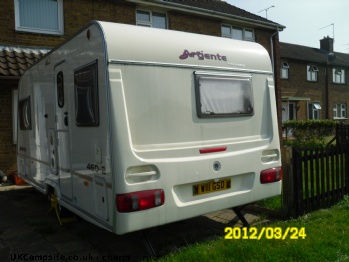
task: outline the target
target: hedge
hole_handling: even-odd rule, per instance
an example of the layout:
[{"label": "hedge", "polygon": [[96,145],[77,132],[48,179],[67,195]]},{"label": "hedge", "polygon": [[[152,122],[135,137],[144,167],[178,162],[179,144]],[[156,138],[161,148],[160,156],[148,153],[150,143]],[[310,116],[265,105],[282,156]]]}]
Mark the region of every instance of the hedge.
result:
[{"label": "hedge", "polygon": [[[339,123],[332,120],[289,120],[282,123],[283,132],[286,132],[286,138],[284,142],[285,145],[289,145],[298,147],[302,146],[316,146],[320,145],[324,146],[326,141],[328,137],[333,136],[335,131],[335,126]],[[289,136],[289,131],[293,135]]]}]

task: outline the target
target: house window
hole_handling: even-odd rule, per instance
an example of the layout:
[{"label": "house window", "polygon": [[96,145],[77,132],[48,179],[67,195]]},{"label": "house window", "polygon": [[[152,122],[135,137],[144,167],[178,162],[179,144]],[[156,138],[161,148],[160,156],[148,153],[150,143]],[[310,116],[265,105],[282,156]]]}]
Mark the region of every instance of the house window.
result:
[{"label": "house window", "polygon": [[307,80],[310,81],[317,81],[318,77],[318,71],[319,71],[317,66],[313,65],[308,65],[307,68]]},{"label": "house window", "polygon": [[221,33],[222,37],[233,38],[231,39],[250,41],[255,41],[254,32],[252,29],[242,28],[243,27],[238,27],[227,25],[222,25],[221,29]]},{"label": "house window", "polygon": [[281,78],[284,79],[288,79],[289,77],[289,66],[287,62],[282,62],[281,73]]},{"label": "house window", "polygon": [[64,31],[63,14],[63,0],[15,0],[15,22],[17,31],[22,31],[38,33],[49,34],[63,35]]},{"label": "house window", "polygon": [[151,27],[156,28],[167,29],[167,23],[166,14],[154,12],[149,11],[137,10],[136,19],[136,24],[139,26]]},{"label": "house window", "polygon": [[94,62],[74,71],[75,103],[76,125],[82,127],[91,127],[99,125],[99,107],[98,84],[98,70],[97,72],[98,60],[94,61]]},{"label": "house window", "polygon": [[333,116],[335,119],[346,118],[347,118],[346,108],[346,104],[335,104],[333,108]]},{"label": "house window", "polygon": [[249,115],[253,115],[252,83],[251,78],[247,77],[211,75],[198,73],[195,77],[196,104],[198,117],[203,118],[232,117]]},{"label": "house window", "polygon": [[316,102],[312,102],[308,103],[308,119],[311,120],[315,120],[320,119],[320,110],[321,108],[320,103]]},{"label": "house window", "polygon": [[333,83],[345,84],[345,70],[343,69],[334,68],[333,71]]}]

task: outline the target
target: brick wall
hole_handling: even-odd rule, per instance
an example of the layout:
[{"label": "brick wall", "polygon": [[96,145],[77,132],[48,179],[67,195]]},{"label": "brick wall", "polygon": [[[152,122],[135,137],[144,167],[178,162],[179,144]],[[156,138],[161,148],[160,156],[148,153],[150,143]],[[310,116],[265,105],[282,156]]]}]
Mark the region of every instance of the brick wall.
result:
[{"label": "brick wall", "polygon": [[[307,81],[307,62],[291,61],[283,60],[289,63],[289,79],[280,79],[282,96],[287,96],[309,98],[313,102],[320,102],[322,108],[320,112],[321,116],[321,120],[326,118],[326,107],[325,86],[326,82],[325,75],[325,71],[326,67],[322,65],[317,64],[319,70],[318,75],[318,81],[314,82],[310,81]],[[299,105],[299,110],[297,112],[297,120],[307,120],[307,101],[300,101],[296,103],[298,107]]]},{"label": "brick wall", "polygon": [[0,82],[0,120],[1,118],[0,125],[0,170],[8,174],[9,174],[17,169],[16,164],[16,145],[13,144],[12,121],[12,89],[11,85],[3,86]]},{"label": "brick wall", "polygon": [[92,20],[97,20],[117,22],[129,24],[135,24],[135,5],[126,4],[119,0],[111,1],[78,0],[64,1],[63,5],[64,11],[64,35],[57,36],[53,35],[42,34],[22,32],[15,30],[14,0],[0,0],[0,24],[2,25],[0,28],[1,44],[28,46],[39,46],[51,48],[57,45],[73,34],[79,29]]},{"label": "brick wall", "polygon": [[168,16],[169,26],[170,30],[175,30],[194,33],[210,35],[215,36],[221,36],[221,20],[210,19],[203,17],[196,16],[175,12],[169,12]]},{"label": "brick wall", "polygon": [[[333,119],[333,104],[347,104],[347,108],[349,105],[349,86],[348,81],[345,85],[339,84],[332,84],[332,69],[329,67],[328,84],[328,105],[326,105],[327,100],[326,97],[326,64],[316,64],[319,70],[318,75],[318,81],[315,82],[307,81],[307,66],[309,63],[302,61],[295,61],[284,59],[281,60],[289,63],[289,79],[280,79],[280,83],[282,96],[286,96],[310,98],[310,102],[320,102],[321,108],[320,112],[322,120],[327,118],[326,110],[328,110],[328,119]],[[307,111],[307,101],[301,101],[296,105],[300,107],[297,113],[297,120],[308,120]]]},{"label": "brick wall", "polygon": [[[343,84],[336,84],[332,83],[332,74],[330,75],[329,82],[329,118],[332,119],[334,115],[333,112],[333,108],[334,104],[346,104],[347,108],[347,118],[349,117],[349,82],[347,76],[348,78],[348,70],[344,70],[347,72],[345,78],[347,83]],[[347,119],[344,123],[348,124],[349,122]],[[331,68],[329,72],[332,72]]]}]

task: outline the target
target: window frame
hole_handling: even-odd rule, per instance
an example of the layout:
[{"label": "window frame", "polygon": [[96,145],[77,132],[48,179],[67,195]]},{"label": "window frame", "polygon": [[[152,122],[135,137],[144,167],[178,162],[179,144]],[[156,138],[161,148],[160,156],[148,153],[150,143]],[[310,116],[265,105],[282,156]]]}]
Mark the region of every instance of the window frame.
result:
[{"label": "window frame", "polygon": [[[136,24],[137,26],[141,26],[153,28],[166,29],[168,29],[168,23],[167,14],[165,13],[154,11],[147,10],[143,9],[137,9],[136,12]],[[165,18],[165,28],[158,27],[154,27],[153,22],[154,13],[155,14],[160,14],[164,16]],[[149,15],[149,21],[138,20],[138,12],[142,12],[150,14]]]},{"label": "window frame", "polygon": [[[97,59],[93,61],[78,68],[74,70],[74,84],[75,106],[75,122],[78,127],[95,127],[99,126],[100,122],[99,97],[98,72],[98,61]],[[91,67],[94,71],[93,72],[93,77],[92,81],[93,86],[88,89],[85,85],[87,92],[86,98],[88,110],[82,111],[83,107],[84,106],[80,107],[79,102],[79,88],[84,91],[83,88],[85,86],[81,85],[79,86],[77,83],[77,74],[87,72]],[[88,117],[92,120],[88,121],[81,121],[81,118],[85,118],[85,111],[90,112]],[[88,98],[87,95],[91,95]],[[82,83],[84,82],[79,82]]]},{"label": "window frame", "polygon": [[[289,79],[289,66],[288,62],[282,62],[281,65],[281,73],[280,75],[281,79]],[[284,75],[284,71],[286,75],[285,77]]]},{"label": "window frame", "polygon": [[[345,69],[341,68],[333,68],[332,71],[332,82],[335,84],[346,84],[345,73]],[[337,75],[338,77],[338,75],[340,76],[340,80],[338,82],[336,76]],[[340,73],[337,72],[341,71],[340,72]]]},{"label": "window frame", "polygon": [[36,28],[23,25],[21,25],[20,8],[19,0],[14,0],[15,18],[15,30],[18,31],[36,33],[44,34],[57,35],[63,35],[64,33],[64,27],[63,0],[55,0],[57,3],[57,20],[58,28],[59,29],[55,30],[44,28]]},{"label": "window frame", "polygon": [[319,70],[317,66],[315,65],[309,64],[311,65],[307,65],[307,81],[312,82],[318,82],[318,74]]},{"label": "window frame", "polygon": [[[230,38],[235,40],[248,41],[255,42],[255,34],[254,30],[250,28],[246,28],[238,26],[235,26],[227,24],[222,24],[221,27],[221,36],[223,37]],[[237,38],[233,38],[233,29],[241,29],[242,33],[242,39]],[[229,28],[230,33],[229,34],[223,33],[223,27]],[[247,37],[246,35],[246,31],[250,31],[252,33],[252,37]]]},{"label": "window frame", "polygon": [[[307,116],[308,120],[317,120],[321,119],[321,114],[320,110],[322,109],[321,106],[320,102],[312,101],[307,103],[307,108],[308,114]],[[310,116],[311,113],[311,118]]]},{"label": "window frame", "polygon": [[[334,104],[333,109],[333,119],[347,119],[347,104],[345,103],[337,103],[339,104]],[[339,107],[339,111],[338,109]],[[344,111],[344,115],[343,113]]]},{"label": "window frame", "polygon": [[[241,75],[233,74],[235,75],[229,74],[219,74],[200,72],[194,72],[195,88],[196,112],[198,117],[202,119],[203,118],[232,118],[246,116],[254,116],[254,106],[253,91],[252,76]],[[248,81],[250,82],[249,86],[249,90],[246,92],[249,96],[247,102],[249,103],[248,108],[245,112],[241,113],[234,112],[226,113],[213,112],[211,113],[202,113],[202,105],[203,105],[201,97],[201,88],[202,82],[200,82],[201,78],[206,79],[222,81],[236,80],[241,81]],[[211,90],[211,94],[216,93],[214,94],[219,94],[216,89],[214,93]],[[214,104],[213,99],[209,101]],[[231,89],[232,91],[236,91],[235,89]],[[216,96],[212,98],[217,98]],[[211,103],[206,103],[207,105]],[[229,104],[234,104],[233,102]]]}]

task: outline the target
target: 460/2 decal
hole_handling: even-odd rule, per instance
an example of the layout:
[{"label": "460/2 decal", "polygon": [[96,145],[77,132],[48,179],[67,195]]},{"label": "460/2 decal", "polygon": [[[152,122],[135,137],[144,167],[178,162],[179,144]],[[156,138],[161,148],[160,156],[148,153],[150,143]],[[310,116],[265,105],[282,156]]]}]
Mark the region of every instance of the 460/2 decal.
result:
[{"label": "460/2 decal", "polygon": [[102,174],[106,174],[106,168],[103,166],[95,165],[97,164],[92,164],[88,163],[87,165],[87,169],[98,173],[98,172],[102,172]]},{"label": "460/2 decal", "polygon": [[231,228],[233,227],[226,227],[224,231],[226,234],[223,239],[245,239],[260,240],[263,236],[267,239],[279,239],[284,240],[288,238],[296,240],[300,238],[305,240],[306,235],[304,226],[300,228],[294,227],[288,227],[284,229],[280,227],[265,227],[259,228],[255,227],[245,228],[247,227],[241,228],[237,227]]}]

